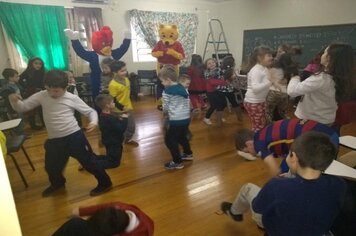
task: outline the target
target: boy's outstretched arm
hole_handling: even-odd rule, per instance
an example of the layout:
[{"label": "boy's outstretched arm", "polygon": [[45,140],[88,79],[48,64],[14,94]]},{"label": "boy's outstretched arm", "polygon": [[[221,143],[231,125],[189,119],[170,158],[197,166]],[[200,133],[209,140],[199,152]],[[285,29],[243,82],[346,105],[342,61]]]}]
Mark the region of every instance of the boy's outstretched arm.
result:
[{"label": "boy's outstretched arm", "polygon": [[73,101],[75,105],[75,109],[87,117],[88,117],[89,121],[89,123],[85,129],[87,132],[91,132],[92,131],[97,127],[98,123],[98,115],[96,111],[92,108],[88,106],[85,102],[78,97],[75,97],[77,98]]},{"label": "boy's outstretched arm", "polygon": [[19,95],[15,94],[10,94],[9,97],[8,96],[11,105],[15,111],[20,112],[22,113],[33,109],[36,107],[41,105],[40,101],[41,99],[41,92],[37,92],[28,98],[22,101],[22,99]]}]

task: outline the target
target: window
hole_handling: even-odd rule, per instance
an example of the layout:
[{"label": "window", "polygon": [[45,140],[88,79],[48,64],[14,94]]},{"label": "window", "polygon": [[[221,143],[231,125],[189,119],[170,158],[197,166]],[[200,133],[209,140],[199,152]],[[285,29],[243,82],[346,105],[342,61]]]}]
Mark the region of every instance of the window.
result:
[{"label": "window", "polygon": [[[145,41],[143,38],[138,35],[137,34],[131,22],[131,35],[132,39],[131,40],[133,59],[134,62],[152,62],[156,61],[156,58],[151,55],[151,53],[152,49],[150,47]],[[158,38],[157,41],[159,40]]]},{"label": "window", "polygon": [[78,23],[79,25],[79,39],[81,43],[82,44],[84,49],[88,50],[88,42],[86,30],[84,24],[84,22],[80,22]]}]

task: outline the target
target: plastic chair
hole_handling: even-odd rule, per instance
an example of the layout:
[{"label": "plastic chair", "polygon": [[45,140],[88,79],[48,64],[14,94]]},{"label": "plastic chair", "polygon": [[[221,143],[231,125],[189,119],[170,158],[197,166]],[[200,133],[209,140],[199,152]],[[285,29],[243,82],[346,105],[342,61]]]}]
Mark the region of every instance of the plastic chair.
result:
[{"label": "plastic chair", "polygon": [[340,128],[344,125],[348,124],[356,120],[356,101],[354,100],[350,100],[352,101],[343,102],[338,105],[338,109],[337,109],[335,121],[333,125],[333,126],[336,130],[340,132]]},{"label": "plastic chair", "polygon": [[7,137],[7,143],[6,141],[7,151],[7,155],[10,156],[13,161],[18,172],[26,188],[28,187],[28,184],[19,166],[13,153],[17,152],[21,149],[23,152],[27,160],[33,171],[35,171],[35,168],[26,151],[23,145],[26,139],[26,136],[24,135],[17,135],[15,136],[11,136]]},{"label": "plastic chair", "polygon": [[[157,79],[158,81],[157,75],[155,70],[138,70],[138,74],[137,72],[139,83],[138,82],[139,88],[139,90],[141,90],[141,87],[148,87],[150,91],[150,94],[154,96],[156,95]],[[138,91],[140,92],[142,91]]]}]

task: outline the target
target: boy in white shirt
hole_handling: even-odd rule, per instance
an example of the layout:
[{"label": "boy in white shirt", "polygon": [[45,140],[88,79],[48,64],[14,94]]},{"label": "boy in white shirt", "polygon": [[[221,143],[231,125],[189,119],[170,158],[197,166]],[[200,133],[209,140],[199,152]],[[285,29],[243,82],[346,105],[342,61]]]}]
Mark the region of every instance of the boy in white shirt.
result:
[{"label": "boy in white shirt", "polygon": [[27,99],[22,101],[16,94],[10,95],[10,100],[13,107],[16,111],[25,112],[41,105],[43,110],[44,120],[48,134],[48,140],[44,143],[45,151],[45,168],[51,185],[42,192],[42,196],[46,197],[51,195],[58,190],[64,187],[66,180],[62,173],[67,163],[69,156],[76,158],[85,169],[90,173],[94,175],[98,182],[98,186],[90,191],[90,196],[95,196],[110,190],[112,186],[112,182],[104,169],[95,163],[95,155],[83,132],[78,125],[74,115],[75,110],[88,117],[90,122],[86,128],[87,132],[93,131],[97,125],[98,121],[98,117],[96,112],[82,101],[79,97],[66,91],[68,84],[68,77],[65,72],[58,70],[52,70],[46,73],[44,82],[46,90],[41,91],[36,93]]}]

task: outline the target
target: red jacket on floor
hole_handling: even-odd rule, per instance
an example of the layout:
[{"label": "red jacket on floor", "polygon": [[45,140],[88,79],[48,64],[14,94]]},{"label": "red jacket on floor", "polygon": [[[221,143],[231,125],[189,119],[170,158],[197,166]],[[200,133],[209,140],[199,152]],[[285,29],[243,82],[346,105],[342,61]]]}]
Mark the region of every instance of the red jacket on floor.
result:
[{"label": "red jacket on floor", "polygon": [[79,216],[91,216],[97,211],[104,208],[113,207],[118,209],[131,211],[135,214],[139,221],[139,225],[133,230],[130,232],[126,232],[120,233],[120,236],[152,236],[154,231],[154,224],[151,218],[148,216],[136,206],[120,202],[111,202],[113,203],[109,203],[97,205],[86,207],[80,207],[79,210]]}]

